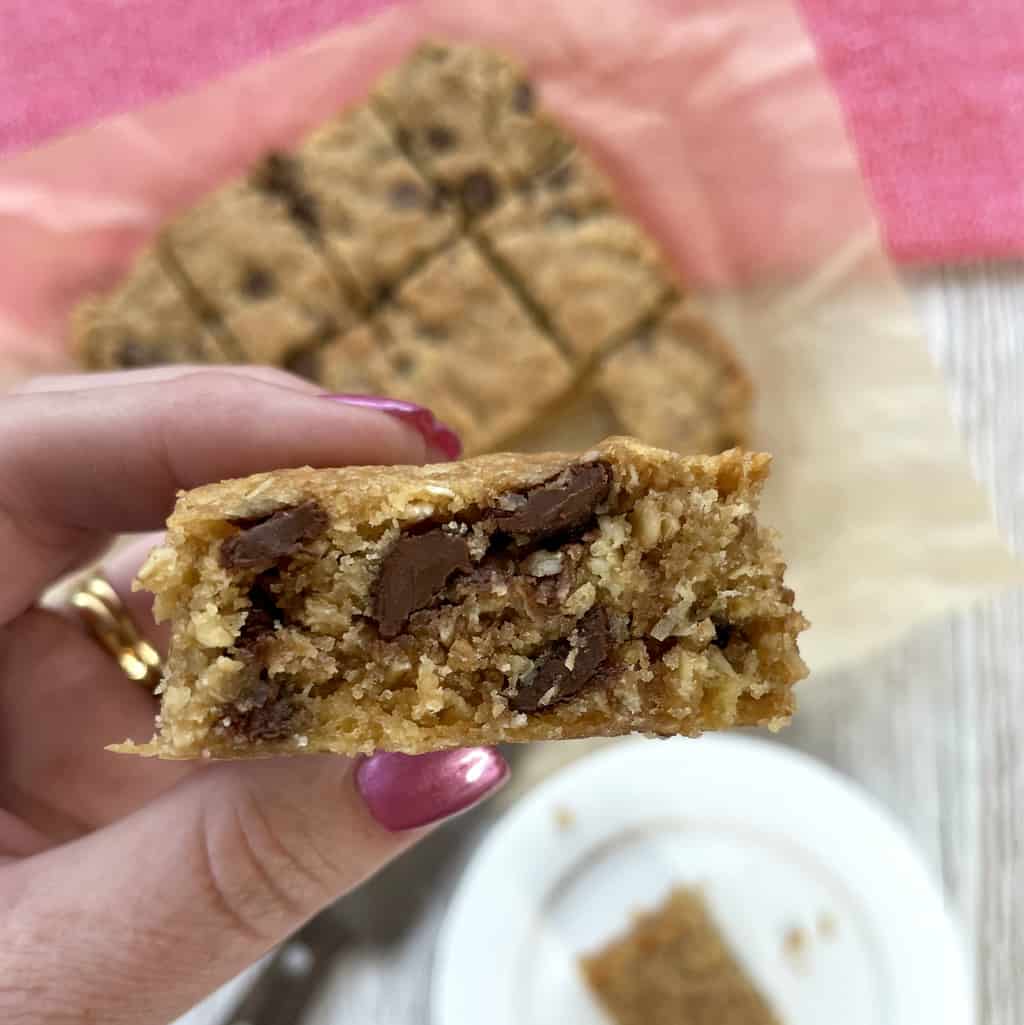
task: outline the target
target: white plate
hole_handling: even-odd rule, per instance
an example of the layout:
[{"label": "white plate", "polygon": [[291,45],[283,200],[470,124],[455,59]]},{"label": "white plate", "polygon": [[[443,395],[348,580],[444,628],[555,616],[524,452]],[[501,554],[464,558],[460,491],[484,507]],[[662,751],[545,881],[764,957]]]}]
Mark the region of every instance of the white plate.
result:
[{"label": "white plate", "polygon": [[769,742],[717,736],[694,740],[628,740],[581,760],[537,787],[498,823],[471,862],[453,899],[439,940],[432,991],[433,1025],[608,1025],[576,970],[576,959],[626,928],[633,908],[655,905],[678,882],[702,885],[719,926],[786,1025],[965,1025],[974,1021],[964,952],[937,890],[902,830],[840,775],[805,756]]}]

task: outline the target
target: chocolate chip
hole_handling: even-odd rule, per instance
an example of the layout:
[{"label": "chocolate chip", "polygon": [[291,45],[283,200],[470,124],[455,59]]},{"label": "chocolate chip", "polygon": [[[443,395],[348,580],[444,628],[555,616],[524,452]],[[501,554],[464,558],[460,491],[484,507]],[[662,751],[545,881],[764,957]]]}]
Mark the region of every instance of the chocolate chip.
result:
[{"label": "chocolate chip", "polygon": [[406,353],[398,353],[393,356],[391,361],[393,368],[398,376],[403,377],[409,377],[415,369],[415,361],[411,356]]},{"label": "chocolate chip", "polygon": [[422,323],[418,329],[417,334],[424,339],[433,344],[446,341],[449,336],[448,328],[443,324]]},{"label": "chocolate chip", "polygon": [[575,208],[567,204],[563,204],[551,210],[547,217],[547,223],[553,226],[559,226],[563,227],[575,225],[579,222],[579,214]]},{"label": "chocolate chip", "polygon": [[450,129],[442,125],[430,125],[426,131],[426,139],[428,144],[432,148],[438,151],[445,151],[450,149],[456,144],[456,134]]},{"label": "chocolate chip", "polygon": [[[537,712],[575,696],[590,682],[611,654],[612,640],[607,612],[600,607],[589,610],[576,626],[576,642],[575,649],[568,639],[556,641],[544,656],[530,678],[521,682],[516,693],[509,698],[509,706],[516,712]],[[566,663],[574,653],[571,667]]]},{"label": "chocolate chip", "polygon": [[725,622],[713,621],[715,632],[713,644],[723,650],[728,644],[733,635],[736,628],[733,624]]},{"label": "chocolate chip", "polygon": [[230,719],[230,729],[233,734],[250,742],[281,740],[289,736],[294,732],[298,710],[290,694],[283,693],[280,684],[269,680],[264,670],[242,693],[228,710],[226,717]]},{"label": "chocolate chip", "polygon": [[290,216],[299,226],[309,233],[318,233],[320,223],[318,207],[315,199],[306,192],[297,192],[289,197],[288,210]]},{"label": "chocolate chip", "polygon": [[484,213],[494,207],[498,198],[498,188],[492,176],[484,170],[469,172],[463,180],[461,186],[461,198],[467,214],[474,216]]},{"label": "chocolate chip", "polygon": [[527,493],[523,505],[511,512],[499,512],[494,515],[495,526],[501,531],[532,542],[584,526],[595,516],[596,509],[608,496],[611,485],[611,471],[604,463],[574,466],[554,480]]},{"label": "chocolate chip", "polygon": [[280,509],[257,522],[243,521],[243,529],[237,534],[225,540],[220,546],[220,563],[224,568],[233,569],[249,568],[272,562],[294,552],[302,542],[314,539],[325,532],[328,522],[327,515],[316,501],[308,500],[296,506]]},{"label": "chocolate chip", "polygon": [[472,567],[468,544],[464,537],[446,532],[443,528],[437,527],[418,534],[405,534],[397,539],[383,558],[374,596],[372,615],[377,620],[381,636],[390,640],[400,634],[412,613],[428,606],[445,587],[450,577],[457,572],[468,572]]},{"label": "chocolate chip", "polygon": [[259,657],[263,643],[274,630],[276,621],[273,613],[264,608],[254,605],[249,611],[238,637],[234,644],[235,649],[241,654]]},{"label": "chocolate chip", "polygon": [[253,266],[247,269],[242,279],[241,288],[246,295],[253,298],[263,298],[273,292],[275,286],[273,274],[267,269]]},{"label": "chocolate chip", "polygon": [[280,152],[271,152],[254,171],[253,180],[257,185],[272,193],[287,196],[298,187],[300,172],[298,161],[291,155]]},{"label": "chocolate chip", "polygon": [[318,381],[320,364],[318,347],[314,346],[294,350],[286,356],[284,363],[285,367],[291,372],[315,383]]},{"label": "chocolate chip", "polygon": [[553,189],[558,190],[564,189],[571,181],[573,177],[573,167],[569,164],[564,164],[557,168],[548,176],[547,181],[548,186]]},{"label": "chocolate chip", "polygon": [[408,129],[404,126],[398,128],[395,133],[395,141],[398,148],[404,151],[408,151],[411,144],[411,135]]},{"label": "chocolate chip", "polygon": [[159,362],[159,358],[154,358],[154,353],[151,347],[144,344],[133,337],[124,337],[119,345],[116,358],[118,365],[127,368],[133,368],[149,366]]},{"label": "chocolate chip", "polygon": [[426,197],[424,191],[417,183],[410,181],[401,181],[394,184],[389,191],[389,200],[394,209],[405,210],[419,209],[426,205]]},{"label": "chocolate chip", "polygon": [[514,109],[519,113],[524,114],[528,114],[533,111],[535,104],[535,95],[533,87],[529,82],[524,80],[516,84],[512,99]]},{"label": "chocolate chip", "polygon": [[284,614],[277,606],[273,595],[269,588],[269,582],[277,573],[265,573],[256,578],[251,587],[248,595],[250,607],[239,634],[233,646],[239,655],[257,659],[261,657],[264,642],[273,634],[276,624],[284,620]]}]

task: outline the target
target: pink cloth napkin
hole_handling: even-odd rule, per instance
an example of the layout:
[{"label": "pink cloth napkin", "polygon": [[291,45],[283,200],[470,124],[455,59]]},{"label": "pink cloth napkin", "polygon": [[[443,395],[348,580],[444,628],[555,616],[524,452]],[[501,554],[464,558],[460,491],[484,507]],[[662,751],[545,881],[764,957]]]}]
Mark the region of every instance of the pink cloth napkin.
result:
[{"label": "pink cloth napkin", "polygon": [[[890,251],[898,259],[915,262],[943,262],[1024,256],[1024,2],[1011,0],[799,0],[848,117],[879,210]],[[149,0],[0,0],[0,150],[25,147],[108,114],[127,110],[188,87],[386,5],[388,0],[182,0],[172,4]]]}]

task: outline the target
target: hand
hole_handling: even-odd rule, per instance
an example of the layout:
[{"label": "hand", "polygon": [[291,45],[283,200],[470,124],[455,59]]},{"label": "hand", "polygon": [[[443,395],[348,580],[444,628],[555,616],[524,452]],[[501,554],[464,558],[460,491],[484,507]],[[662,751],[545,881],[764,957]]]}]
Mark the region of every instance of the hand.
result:
[{"label": "hand", "polygon": [[[179,489],[283,466],[424,462],[453,456],[453,436],[424,410],[386,400],[330,399],[290,375],[254,367],[207,371],[178,367],[118,374],[41,379],[0,400],[0,756],[0,1019],[10,1025],[97,1022],[112,1025],[166,1022],[181,1013],[422,835],[424,827],[468,806],[503,782],[507,769],[496,752],[477,748],[415,758],[382,754],[360,762],[332,755],[233,763],[158,762],[108,754],[105,744],[150,735],[157,701],[126,677],[71,613],[39,608],[40,594],[57,579],[99,555],[114,534],[160,528]],[[137,546],[112,560],[107,573],[142,631],[160,646],[145,597],[127,588],[143,554]]]}]

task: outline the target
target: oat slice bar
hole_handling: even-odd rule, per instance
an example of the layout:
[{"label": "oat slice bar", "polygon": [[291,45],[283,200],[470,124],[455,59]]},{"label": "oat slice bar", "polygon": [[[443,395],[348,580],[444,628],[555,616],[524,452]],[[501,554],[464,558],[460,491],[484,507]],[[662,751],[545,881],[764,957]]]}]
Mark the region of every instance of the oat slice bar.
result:
[{"label": "oat slice bar", "polygon": [[79,360],[87,369],[104,370],[181,363],[225,363],[233,361],[230,343],[223,337],[216,324],[198,315],[176,281],[166,271],[153,249],[147,248],[139,256],[129,273],[116,288],[102,296],[93,296],[80,303],[73,314],[71,324],[72,346]]},{"label": "oat slice bar", "polygon": [[248,362],[284,365],[294,352],[355,322],[351,304],[339,289],[324,258],[279,200],[245,181],[222,188],[167,226],[161,241],[169,256],[178,264],[199,296],[215,311],[242,348]]},{"label": "oat slice bar", "polygon": [[151,555],[139,578],[156,596],[156,614],[173,622],[156,737],[146,745],[123,744],[122,751],[172,758],[253,756],[295,752],[427,751],[468,744],[646,733],[691,735],[736,724],[783,725],[793,708],[792,685],[806,673],[796,638],[806,624],[783,581],[784,567],[773,535],[754,518],[770,457],[733,451],[714,457],[685,457],[616,437],[580,454],[495,454],[448,465],[280,471],[203,487],[182,495],[168,526],[167,543]]},{"label": "oat slice bar", "polygon": [[581,959],[581,968],[591,988],[617,1025],[780,1025],[779,1019],[736,959],[716,925],[701,894],[697,890],[683,887],[675,889],[659,908],[638,914],[631,929],[597,952]]},{"label": "oat slice bar", "polygon": [[533,87],[518,64],[492,51],[475,45],[428,42],[419,46],[402,64],[383,79],[372,96],[375,107],[394,132],[399,144],[426,175],[460,200],[466,217],[474,218],[494,207],[507,189],[558,163],[572,145],[539,107]]},{"label": "oat slice bar", "polygon": [[667,445],[689,452],[715,453],[745,442],[749,435],[753,388],[749,378],[728,345],[692,301],[677,302],[653,323],[645,326],[607,359],[596,376],[595,387],[608,403],[625,431],[655,445]]},{"label": "oat slice bar", "polygon": [[578,151],[557,167],[508,192],[499,205],[477,224],[477,230],[500,266],[518,282],[531,304],[540,308],[559,338],[565,342],[577,362],[586,363],[607,348],[615,339],[650,316],[672,289],[668,267],[653,241],[639,227],[616,208],[610,185],[589,157]]},{"label": "oat slice bar", "polygon": [[319,379],[332,391],[347,391],[354,376],[374,383],[380,393],[423,404],[460,434],[467,453],[484,451],[529,422],[541,406],[566,392],[573,378],[568,363],[535,324],[517,298],[468,240],[462,240],[436,255],[397,288],[390,303],[375,316],[324,349],[320,357]]},{"label": "oat slice bar", "polygon": [[368,106],[362,106],[333,120],[309,136],[292,158],[294,180],[313,204],[320,240],[341,267],[364,305],[375,304],[414,266],[454,237],[459,223],[453,205],[416,170],[395,144],[387,130]]}]

